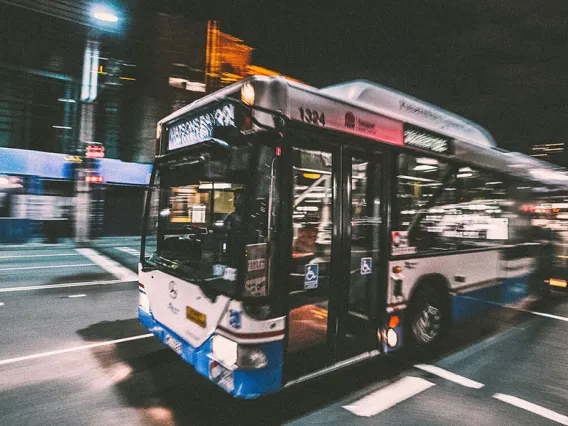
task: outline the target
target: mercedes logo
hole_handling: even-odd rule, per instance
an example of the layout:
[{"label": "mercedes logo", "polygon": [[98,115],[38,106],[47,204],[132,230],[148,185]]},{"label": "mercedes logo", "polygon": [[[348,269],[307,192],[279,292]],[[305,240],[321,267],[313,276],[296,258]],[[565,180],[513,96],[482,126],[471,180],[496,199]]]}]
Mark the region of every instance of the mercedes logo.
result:
[{"label": "mercedes logo", "polygon": [[173,281],[172,280],[169,284],[169,294],[172,299],[176,299],[178,295],[178,289],[176,283]]}]

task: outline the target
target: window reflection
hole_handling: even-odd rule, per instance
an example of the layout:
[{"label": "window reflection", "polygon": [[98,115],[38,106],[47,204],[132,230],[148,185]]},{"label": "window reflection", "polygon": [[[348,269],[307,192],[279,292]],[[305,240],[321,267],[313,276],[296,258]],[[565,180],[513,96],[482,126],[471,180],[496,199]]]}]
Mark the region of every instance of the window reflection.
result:
[{"label": "window reflection", "polygon": [[452,165],[440,160],[407,154],[399,156],[397,186],[398,186],[394,225],[396,230],[407,231],[408,246],[418,251],[431,250],[449,250],[453,249],[483,247],[499,244],[511,239],[523,220],[519,212],[519,202],[518,191],[513,189],[505,180],[492,173],[466,166]]},{"label": "window reflection", "polygon": [[367,316],[370,310],[370,291],[372,284],[378,280],[379,248],[379,233],[381,221],[380,210],[380,164],[367,161],[353,157],[352,162],[351,185],[351,258],[349,300],[349,311]]}]

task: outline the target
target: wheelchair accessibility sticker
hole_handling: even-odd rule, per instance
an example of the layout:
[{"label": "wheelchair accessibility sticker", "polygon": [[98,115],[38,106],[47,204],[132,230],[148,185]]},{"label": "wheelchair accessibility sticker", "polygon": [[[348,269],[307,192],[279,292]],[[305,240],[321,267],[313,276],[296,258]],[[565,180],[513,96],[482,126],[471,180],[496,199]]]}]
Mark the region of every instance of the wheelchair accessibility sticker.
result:
[{"label": "wheelchair accessibility sticker", "polygon": [[370,258],[361,258],[361,267],[360,271],[361,275],[365,275],[373,273],[372,272],[372,258],[368,257]]},{"label": "wheelchair accessibility sticker", "polygon": [[304,289],[314,289],[318,287],[319,264],[305,264],[304,285]]}]

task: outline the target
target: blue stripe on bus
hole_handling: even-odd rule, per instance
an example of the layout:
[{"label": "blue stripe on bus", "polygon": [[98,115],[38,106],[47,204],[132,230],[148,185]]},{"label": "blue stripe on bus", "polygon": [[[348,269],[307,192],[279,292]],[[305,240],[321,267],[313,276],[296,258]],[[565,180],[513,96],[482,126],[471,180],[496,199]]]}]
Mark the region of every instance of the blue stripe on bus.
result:
[{"label": "blue stripe on bus", "polygon": [[495,285],[466,293],[457,294],[452,297],[452,317],[455,322],[466,320],[495,308],[497,304],[508,304],[516,302],[529,295],[529,275],[522,275],[524,276],[504,279]]},{"label": "blue stripe on bus", "polygon": [[[281,388],[283,357],[283,340],[275,342],[256,344],[255,347],[263,350],[268,360],[268,366],[262,369],[250,370],[235,370],[233,374],[234,388],[230,393],[235,397],[249,399],[276,392]],[[166,336],[169,335],[179,341],[182,346],[180,355],[183,360],[194,367],[197,372],[209,379],[209,364],[210,360],[212,336],[197,348],[193,347],[177,334],[154,319],[152,315],[139,308],[138,313],[139,320],[143,326],[153,333],[162,343],[166,344]]]}]

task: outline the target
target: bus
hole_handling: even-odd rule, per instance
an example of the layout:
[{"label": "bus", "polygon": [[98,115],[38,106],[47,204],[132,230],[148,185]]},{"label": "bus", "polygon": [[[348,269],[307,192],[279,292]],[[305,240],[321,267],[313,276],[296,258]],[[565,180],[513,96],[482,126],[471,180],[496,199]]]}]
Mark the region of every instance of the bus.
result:
[{"label": "bus", "polygon": [[398,351],[435,349],[452,323],[467,320],[499,304],[515,303],[541,290],[546,263],[539,254],[547,239],[531,222],[531,214],[523,208],[535,198],[567,187],[568,176],[551,165],[524,155],[500,150],[487,130],[461,117],[410,96],[367,81],[353,81],[321,89],[275,77],[254,77],[214,92],[162,119],[157,126],[156,157],[146,204],[139,270],[139,321],[197,371],[236,398],[256,398],[357,363]]}]

